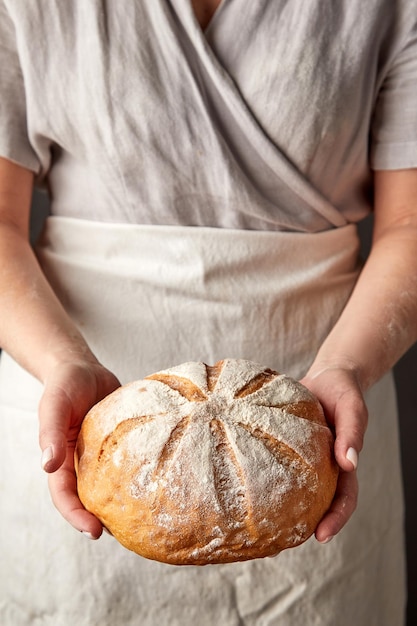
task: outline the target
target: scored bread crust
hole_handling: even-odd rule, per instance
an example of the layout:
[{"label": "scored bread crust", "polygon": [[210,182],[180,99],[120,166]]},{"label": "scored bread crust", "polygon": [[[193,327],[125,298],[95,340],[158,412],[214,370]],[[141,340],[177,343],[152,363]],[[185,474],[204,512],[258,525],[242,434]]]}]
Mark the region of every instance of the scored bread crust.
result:
[{"label": "scored bread crust", "polygon": [[313,394],[297,381],[250,361],[226,358],[212,366],[199,362],[185,363],[120,387],[92,408],[85,418],[78,438],[75,456],[79,496],[86,509],[94,513],[123,546],[147,558],[177,565],[197,565],[238,561],[274,555],[284,549],[297,546],[310,537],[333,499],[338,472],[333,453],[334,440],[320,404]]}]

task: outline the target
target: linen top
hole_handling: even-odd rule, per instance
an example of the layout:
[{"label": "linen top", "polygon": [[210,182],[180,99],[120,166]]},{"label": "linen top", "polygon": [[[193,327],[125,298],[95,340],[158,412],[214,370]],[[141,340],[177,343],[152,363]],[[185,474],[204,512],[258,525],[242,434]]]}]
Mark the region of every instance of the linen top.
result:
[{"label": "linen top", "polygon": [[0,0],[0,154],[32,170],[50,192],[53,215],[114,222],[316,232],[362,219],[371,209],[372,169],[395,169],[417,167],[417,0],[223,0],[205,32],[199,26],[188,0],[133,0],[125,3],[100,0]]}]

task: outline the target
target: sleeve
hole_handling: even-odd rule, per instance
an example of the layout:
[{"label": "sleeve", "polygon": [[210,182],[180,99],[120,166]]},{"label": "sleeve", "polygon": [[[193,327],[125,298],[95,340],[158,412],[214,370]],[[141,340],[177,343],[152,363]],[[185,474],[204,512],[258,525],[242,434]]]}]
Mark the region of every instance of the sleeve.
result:
[{"label": "sleeve", "polygon": [[29,141],[27,125],[26,100],[25,87],[17,49],[15,26],[2,0],[0,0],[0,156],[7,158],[37,173],[40,168],[39,160]]},{"label": "sleeve", "polygon": [[371,145],[370,160],[372,169],[403,169],[417,167],[417,15],[413,14],[407,37],[400,51],[395,55],[378,95],[371,132]]}]

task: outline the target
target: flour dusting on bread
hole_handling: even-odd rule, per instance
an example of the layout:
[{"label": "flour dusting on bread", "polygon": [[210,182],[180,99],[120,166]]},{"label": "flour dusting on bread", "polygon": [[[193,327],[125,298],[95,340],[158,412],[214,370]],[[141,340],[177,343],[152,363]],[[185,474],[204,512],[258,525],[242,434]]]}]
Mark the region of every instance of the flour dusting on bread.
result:
[{"label": "flour dusting on bread", "polygon": [[338,472],[333,456],[333,438],[318,400],[300,383],[251,361],[227,359],[212,366],[199,362],[185,363],[123,386],[94,407],[85,418],[77,446],[77,467],[80,498],[88,510],[92,511],[124,546],[148,558],[175,564],[197,564],[220,563],[268,556],[303,542],[311,535],[333,499]]}]

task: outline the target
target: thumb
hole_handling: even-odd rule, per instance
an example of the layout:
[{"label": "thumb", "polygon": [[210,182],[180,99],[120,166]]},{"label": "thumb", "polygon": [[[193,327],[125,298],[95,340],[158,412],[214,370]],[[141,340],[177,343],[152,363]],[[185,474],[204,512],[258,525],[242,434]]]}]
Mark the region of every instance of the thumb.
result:
[{"label": "thumb", "polygon": [[314,375],[307,375],[301,382],[307,386],[318,398],[322,405],[328,422],[335,432],[335,443],[334,450],[337,463],[345,472],[350,472],[356,469],[358,462],[358,455],[362,448],[368,420],[368,413],[362,391],[357,379],[355,372],[343,370],[342,368],[327,368]]},{"label": "thumb", "polygon": [[66,457],[68,433],[72,412],[72,407],[69,397],[60,389],[56,388],[53,390],[46,388],[39,404],[39,443],[42,451],[41,464],[42,468],[48,473],[55,472],[63,463]]},{"label": "thumb", "polygon": [[337,403],[334,415],[334,424],[336,436],[335,445],[335,454],[337,462],[342,469],[349,472],[357,468],[358,460],[358,454],[362,449],[368,418],[368,412],[365,403],[361,394],[352,389],[341,397]]}]

